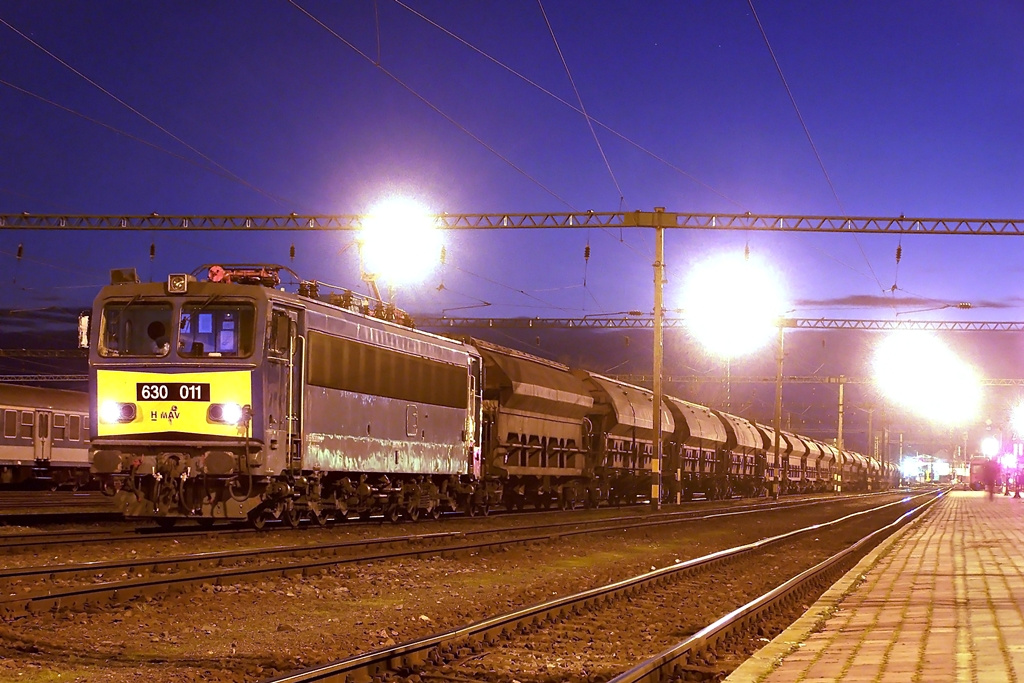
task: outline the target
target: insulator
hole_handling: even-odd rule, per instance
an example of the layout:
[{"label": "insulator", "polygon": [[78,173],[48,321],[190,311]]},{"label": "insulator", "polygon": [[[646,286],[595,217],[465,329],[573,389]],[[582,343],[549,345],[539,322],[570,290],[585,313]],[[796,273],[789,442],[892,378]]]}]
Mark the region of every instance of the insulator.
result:
[{"label": "insulator", "polygon": [[591,253],[591,248],[589,244],[588,243],[585,247],[584,254],[585,261],[589,261],[589,260]]},{"label": "insulator", "polygon": [[295,255],[295,245],[291,244],[289,252],[290,258],[290,260],[294,261]]},{"label": "insulator", "polygon": [[17,259],[19,260],[23,257],[24,247],[23,249],[23,244],[19,244],[17,250]]},{"label": "insulator", "polygon": [[899,264],[901,260],[902,256],[902,247],[903,246],[899,245],[896,250],[896,263]]},{"label": "insulator", "polygon": [[155,243],[151,243],[149,253],[150,259],[151,261],[155,259],[155,252],[156,250]]},{"label": "insulator", "polygon": [[744,254],[744,259],[749,262],[750,250],[749,243],[745,243]]},{"label": "insulator", "polygon": [[957,308],[959,309],[963,309],[965,310],[970,309],[973,307],[972,303],[968,302],[961,302],[957,304]]},{"label": "insulator", "polygon": [[442,266],[446,264],[446,257],[447,259],[446,248],[442,246],[440,254],[440,263]]}]

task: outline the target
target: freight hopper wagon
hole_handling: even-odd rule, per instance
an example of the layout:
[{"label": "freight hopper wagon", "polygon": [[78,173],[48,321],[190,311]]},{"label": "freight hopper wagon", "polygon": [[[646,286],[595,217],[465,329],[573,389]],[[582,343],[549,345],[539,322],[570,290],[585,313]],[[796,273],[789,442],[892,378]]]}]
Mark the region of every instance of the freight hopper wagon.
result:
[{"label": "freight hopper wagon", "polygon": [[[766,460],[765,467],[765,485],[771,494],[791,492],[790,483],[795,475],[799,481],[800,460],[799,456],[804,451],[798,451],[795,464],[791,459],[794,454],[793,440],[786,438],[786,432],[781,432],[779,436],[779,456],[777,461],[775,455],[775,428],[762,423],[754,423],[760,437]],[[800,442],[802,449],[806,449],[806,445]]]},{"label": "freight hopper wagon", "polygon": [[765,476],[767,463],[763,437],[753,422],[738,416],[712,409],[713,413],[719,417],[725,426],[727,437],[726,443],[719,456],[719,477],[714,497],[727,498],[737,495],[754,498],[765,494]]},{"label": "freight hopper wagon", "polygon": [[88,394],[82,392],[4,384],[0,384],[0,419],[2,423],[0,434],[0,485],[15,486],[26,484],[77,488],[89,482],[88,441],[89,433]]},{"label": "freight hopper wagon", "polygon": [[[813,491],[823,492],[835,490],[835,484],[838,462],[841,456],[839,450],[834,446],[817,440],[805,439],[813,453],[815,448],[820,451],[816,462],[817,480],[812,487]],[[809,456],[809,468],[812,455]]]},{"label": "freight hopper wagon", "polygon": [[[592,411],[588,417],[593,427],[592,447],[595,476],[608,491],[607,498],[611,505],[627,504],[649,499],[652,492],[652,458],[654,451],[654,424],[653,393],[649,390],[620,382],[598,374],[576,370],[574,374],[580,378],[594,400]],[[675,428],[673,416],[665,401],[662,406],[660,438],[664,440],[673,434]]]},{"label": "freight hopper wagon", "polygon": [[837,478],[842,490],[850,492],[867,491],[876,488],[875,484],[879,479],[878,473],[879,469],[875,461],[861,454],[850,451],[842,451],[839,455],[839,465],[837,465]]},{"label": "freight hopper wagon", "polygon": [[92,392],[92,470],[119,487],[128,518],[151,518],[167,527],[180,519],[249,519],[257,526],[274,517],[295,525],[304,517],[318,524],[351,514],[414,518],[446,509],[472,506],[479,499],[473,483],[483,469],[479,451],[481,358],[472,347],[385,320],[405,317],[394,310],[346,292],[320,301],[317,282],[301,282],[298,295],[278,289],[281,266],[243,265],[204,267],[209,279],[197,282],[194,275],[171,275],[165,283],[139,283],[131,270],[100,291],[92,311],[90,373]]},{"label": "freight hopper wagon", "polygon": [[593,467],[588,458],[591,428],[587,415],[593,411],[594,400],[581,379],[571,373],[567,366],[473,338],[472,342],[484,360],[483,444],[488,505],[500,501],[506,509],[516,510],[528,505],[542,510],[554,506],[570,509],[578,504],[595,505],[608,494],[607,485],[602,495],[600,483],[594,480]]},{"label": "freight hopper wagon", "polygon": [[724,422],[708,408],[669,395],[666,399],[675,423],[675,431],[665,448],[666,471],[663,480],[667,501],[690,500],[698,493],[709,499],[713,498],[725,483],[720,472],[720,454],[725,453],[728,437]]}]

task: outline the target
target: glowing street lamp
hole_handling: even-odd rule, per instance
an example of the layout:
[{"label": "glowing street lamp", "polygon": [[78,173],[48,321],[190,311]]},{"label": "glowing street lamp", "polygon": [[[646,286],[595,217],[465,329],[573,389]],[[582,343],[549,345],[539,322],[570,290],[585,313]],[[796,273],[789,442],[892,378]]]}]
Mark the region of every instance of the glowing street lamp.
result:
[{"label": "glowing street lamp", "polygon": [[952,425],[962,425],[974,419],[979,412],[982,396],[981,383],[976,371],[961,359],[935,336],[923,331],[902,330],[890,335],[876,349],[873,362],[876,385],[892,400],[937,423]]},{"label": "glowing street lamp", "polygon": [[721,254],[696,265],[691,271],[683,290],[683,302],[688,330],[709,352],[727,359],[753,352],[768,342],[778,332],[775,409],[773,421],[774,435],[774,463],[778,486],[774,492],[778,496],[783,480],[780,457],[783,349],[784,322],[781,317],[787,308],[780,284],[781,279],[767,264],[745,250],[744,254],[732,253]]},{"label": "glowing street lamp", "polygon": [[376,281],[378,277],[393,285],[408,284],[422,280],[439,263],[442,250],[442,238],[435,214],[414,200],[400,197],[392,197],[382,201],[370,209],[363,219],[358,241],[363,279],[370,284],[379,300],[379,294],[376,290]]},{"label": "glowing street lamp", "polygon": [[689,332],[712,354],[728,359],[748,354],[762,347],[772,338],[779,326],[779,319],[786,308],[778,277],[767,264],[752,254],[724,253],[700,263],[691,270],[682,294],[686,322]]},{"label": "glowing street lamp", "polygon": [[1011,409],[1010,423],[1013,431],[1019,439],[1024,439],[1024,402],[1020,402]]},{"label": "glowing street lamp", "polygon": [[991,459],[998,454],[1000,447],[999,440],[993,436],[989,436],[982,440],[981,445],[981,451],[984,456]]}]

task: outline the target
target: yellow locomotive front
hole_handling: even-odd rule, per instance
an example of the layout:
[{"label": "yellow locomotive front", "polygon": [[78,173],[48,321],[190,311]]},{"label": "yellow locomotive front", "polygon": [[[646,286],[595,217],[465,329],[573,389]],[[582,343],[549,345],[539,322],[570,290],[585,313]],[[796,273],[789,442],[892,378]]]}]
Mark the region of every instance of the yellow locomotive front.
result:
[{"label": "yellow locomotive front", "polygon": [[201,283],[188,276],[173,276],[165,283],[140,283],[130,276],[101,290],[94,306],[90,358],[90,380],[92,384],[92,471],[106,482],[108,490],[117,489],[129,517],[153,517],[171,524],[178,517],[244,518],[251,506],[253,480],[267,469],[264,454],[265,426],[255,408],[261,396],[259,367],[262,357],[262,336],[267,304],[261,288],[221,283]]}]

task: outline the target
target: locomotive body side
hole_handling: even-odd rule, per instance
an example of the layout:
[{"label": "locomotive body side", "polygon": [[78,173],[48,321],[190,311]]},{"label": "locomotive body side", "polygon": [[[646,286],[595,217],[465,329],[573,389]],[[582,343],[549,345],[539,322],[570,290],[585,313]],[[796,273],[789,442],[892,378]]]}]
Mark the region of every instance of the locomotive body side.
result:
[{"label": "locomotive body side", "polygon": [[165,291],[163,284],[132,283],[103,288],[94,305],[95,329],[90,362],[94,399],[93,472],[123,484],[127,516],[173,523],[175,518],[264,520],[278,517],[295,524],[304,516],[321,523],[334,514],[417,514],[472,497],[471,475],[479,473],[480,358],[473,350],[457,342],[407,328],[351,310],[255,283],[191,282],[180,291]]}]

